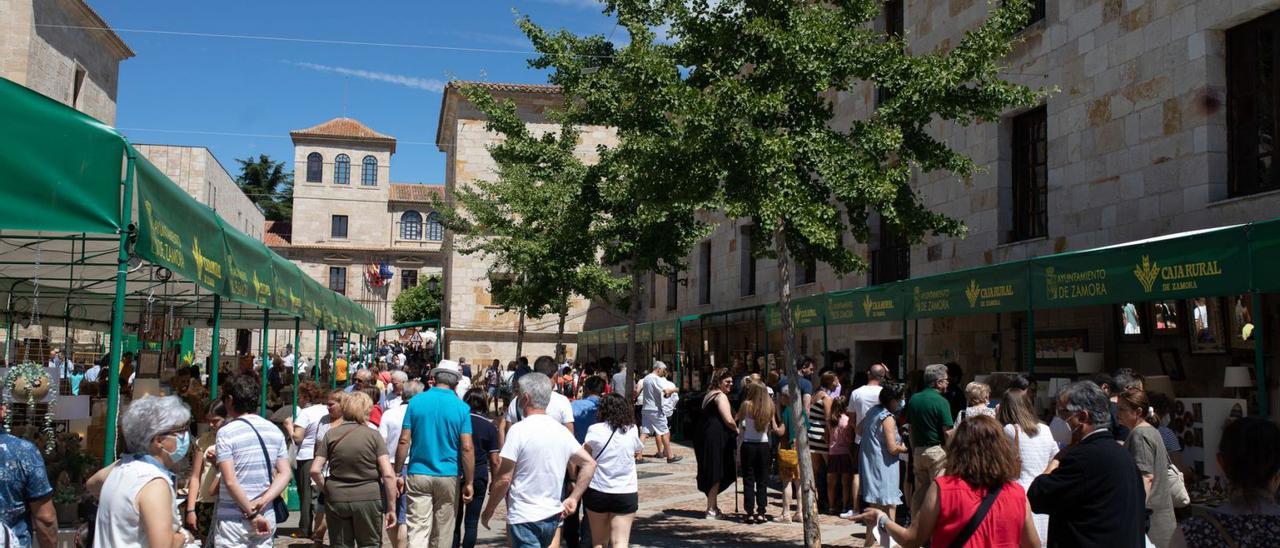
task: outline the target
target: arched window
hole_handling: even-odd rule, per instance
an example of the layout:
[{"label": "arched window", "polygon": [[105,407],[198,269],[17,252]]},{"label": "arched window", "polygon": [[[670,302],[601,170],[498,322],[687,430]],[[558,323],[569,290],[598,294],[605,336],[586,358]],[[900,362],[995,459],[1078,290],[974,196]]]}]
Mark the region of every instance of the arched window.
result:
[{"label": "arched window", "polygon": [[349,184],[350,172],[350,158],[345,154],[340,154],[335,158],[334,177],[334,182],[337,184]]},{"label": "arched window", "polygon": [[363,158],[362,175],[362,186],[376,186],[377,182],[377,171],[378,163],[376,158],[372,155],[368,155]]},{"label": "arched window", "polygon": [[421,214],[416,211],[407,211],[401,215],[400,224],[401,222],[400,231],[401,239],[406,240],[419,240],[422,238],[423,226],[423,219]]},{"label": "arched window", "polygon": [[312,152],[307,156],[306,179],[307,182],[321,182],[322,178],[323,162],[321,154],[317,152]]},{"label": "arched window", "polygon": [[439,220],[439,214],[436,212],[432,212],[427,216],[426,227],[426,239],[429,241],[441,241],[443,238],[443,228]]}]

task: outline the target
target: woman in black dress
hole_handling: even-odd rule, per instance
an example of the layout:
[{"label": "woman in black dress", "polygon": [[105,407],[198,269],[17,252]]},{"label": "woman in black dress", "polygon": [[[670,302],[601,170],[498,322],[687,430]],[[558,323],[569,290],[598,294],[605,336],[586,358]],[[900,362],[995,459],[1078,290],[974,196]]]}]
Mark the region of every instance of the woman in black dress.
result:
[{"label": "woman in black dress", "polygon": [[695,448],[697,463],[697,488],[707,495],[707,519],[716,519],[720,514],[717,503],[717,495],[735,481],[735,455],[736,441],[739,431],[734,421],[727,394],[732,390],[733,379],[729,369],[722,368],[715,371],[712,376],[712,384],[702,402],[701,409],[702,413],[701,436]]}]

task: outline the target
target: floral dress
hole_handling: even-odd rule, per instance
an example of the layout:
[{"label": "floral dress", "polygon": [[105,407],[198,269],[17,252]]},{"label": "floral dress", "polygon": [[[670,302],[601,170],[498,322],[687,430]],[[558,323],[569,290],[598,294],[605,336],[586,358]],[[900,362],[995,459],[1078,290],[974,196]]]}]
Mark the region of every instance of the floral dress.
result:
[{"label": "floral dress", "polygon": [[[1233,546],[1242,548],[1251,547],[1275,546],[1280,534],[1280,516],[1274,515],[1252,514],[1238,515],[1213,512],[1205,512],[1186,519],[1181,525],[1187,547],[1191,548]],[[1223,537],[1223,533],[1229,535],[1229,539]]]}]

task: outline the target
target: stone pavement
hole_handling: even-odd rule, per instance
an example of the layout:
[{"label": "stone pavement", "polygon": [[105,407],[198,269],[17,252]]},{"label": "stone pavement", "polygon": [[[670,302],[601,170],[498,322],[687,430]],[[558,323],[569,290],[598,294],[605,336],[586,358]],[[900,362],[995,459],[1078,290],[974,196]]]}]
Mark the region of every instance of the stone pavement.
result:
[{"label": "stone pavement", "polygon": [[[676,453],[685,457],[683,461],[672,465],[651,457],[648,463],[639,466],[640,482],[640,507],[632,530],[631,545],[639,547],[773,546],[798,546],[803,544],[803,525],[774,523],[751,525],[740,523],[733,514],[735,506],[735,489],[727,489],[720,495],[719,506],[728,517],[717,520],[704,520],[705,496],[696,490],[696,464],[691,447],[676,445]],[[832,516],[822,516],[820,520],[824,546],[862,546],[863,526]],[[481,527],[477,546],[490,547],[507,546],[503,524],[506,509],[500,504],[489,531]],[[781,492],[771,489],[769,514],[776,518],[781,512]],[[303,540],[286,537],[292,530],[286,527],[276,543],[276,547],[309,544]],[[651,439],[646,445],[645,455],[651,455],[655,450]],[[297,520],[295,512],[286,526],[294,526]],[[737,508],[742,508],[740,479]]]}]

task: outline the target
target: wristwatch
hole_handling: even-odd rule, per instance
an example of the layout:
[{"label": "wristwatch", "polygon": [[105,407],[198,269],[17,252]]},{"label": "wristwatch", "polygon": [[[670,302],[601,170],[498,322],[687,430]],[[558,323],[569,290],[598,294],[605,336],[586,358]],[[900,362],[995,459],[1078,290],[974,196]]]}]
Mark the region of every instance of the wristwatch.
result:
[{"label": "wristwatch", "polygon": [[877,521],[877,528],[885,528],[889,520],[888,516],[881,512]]}]

